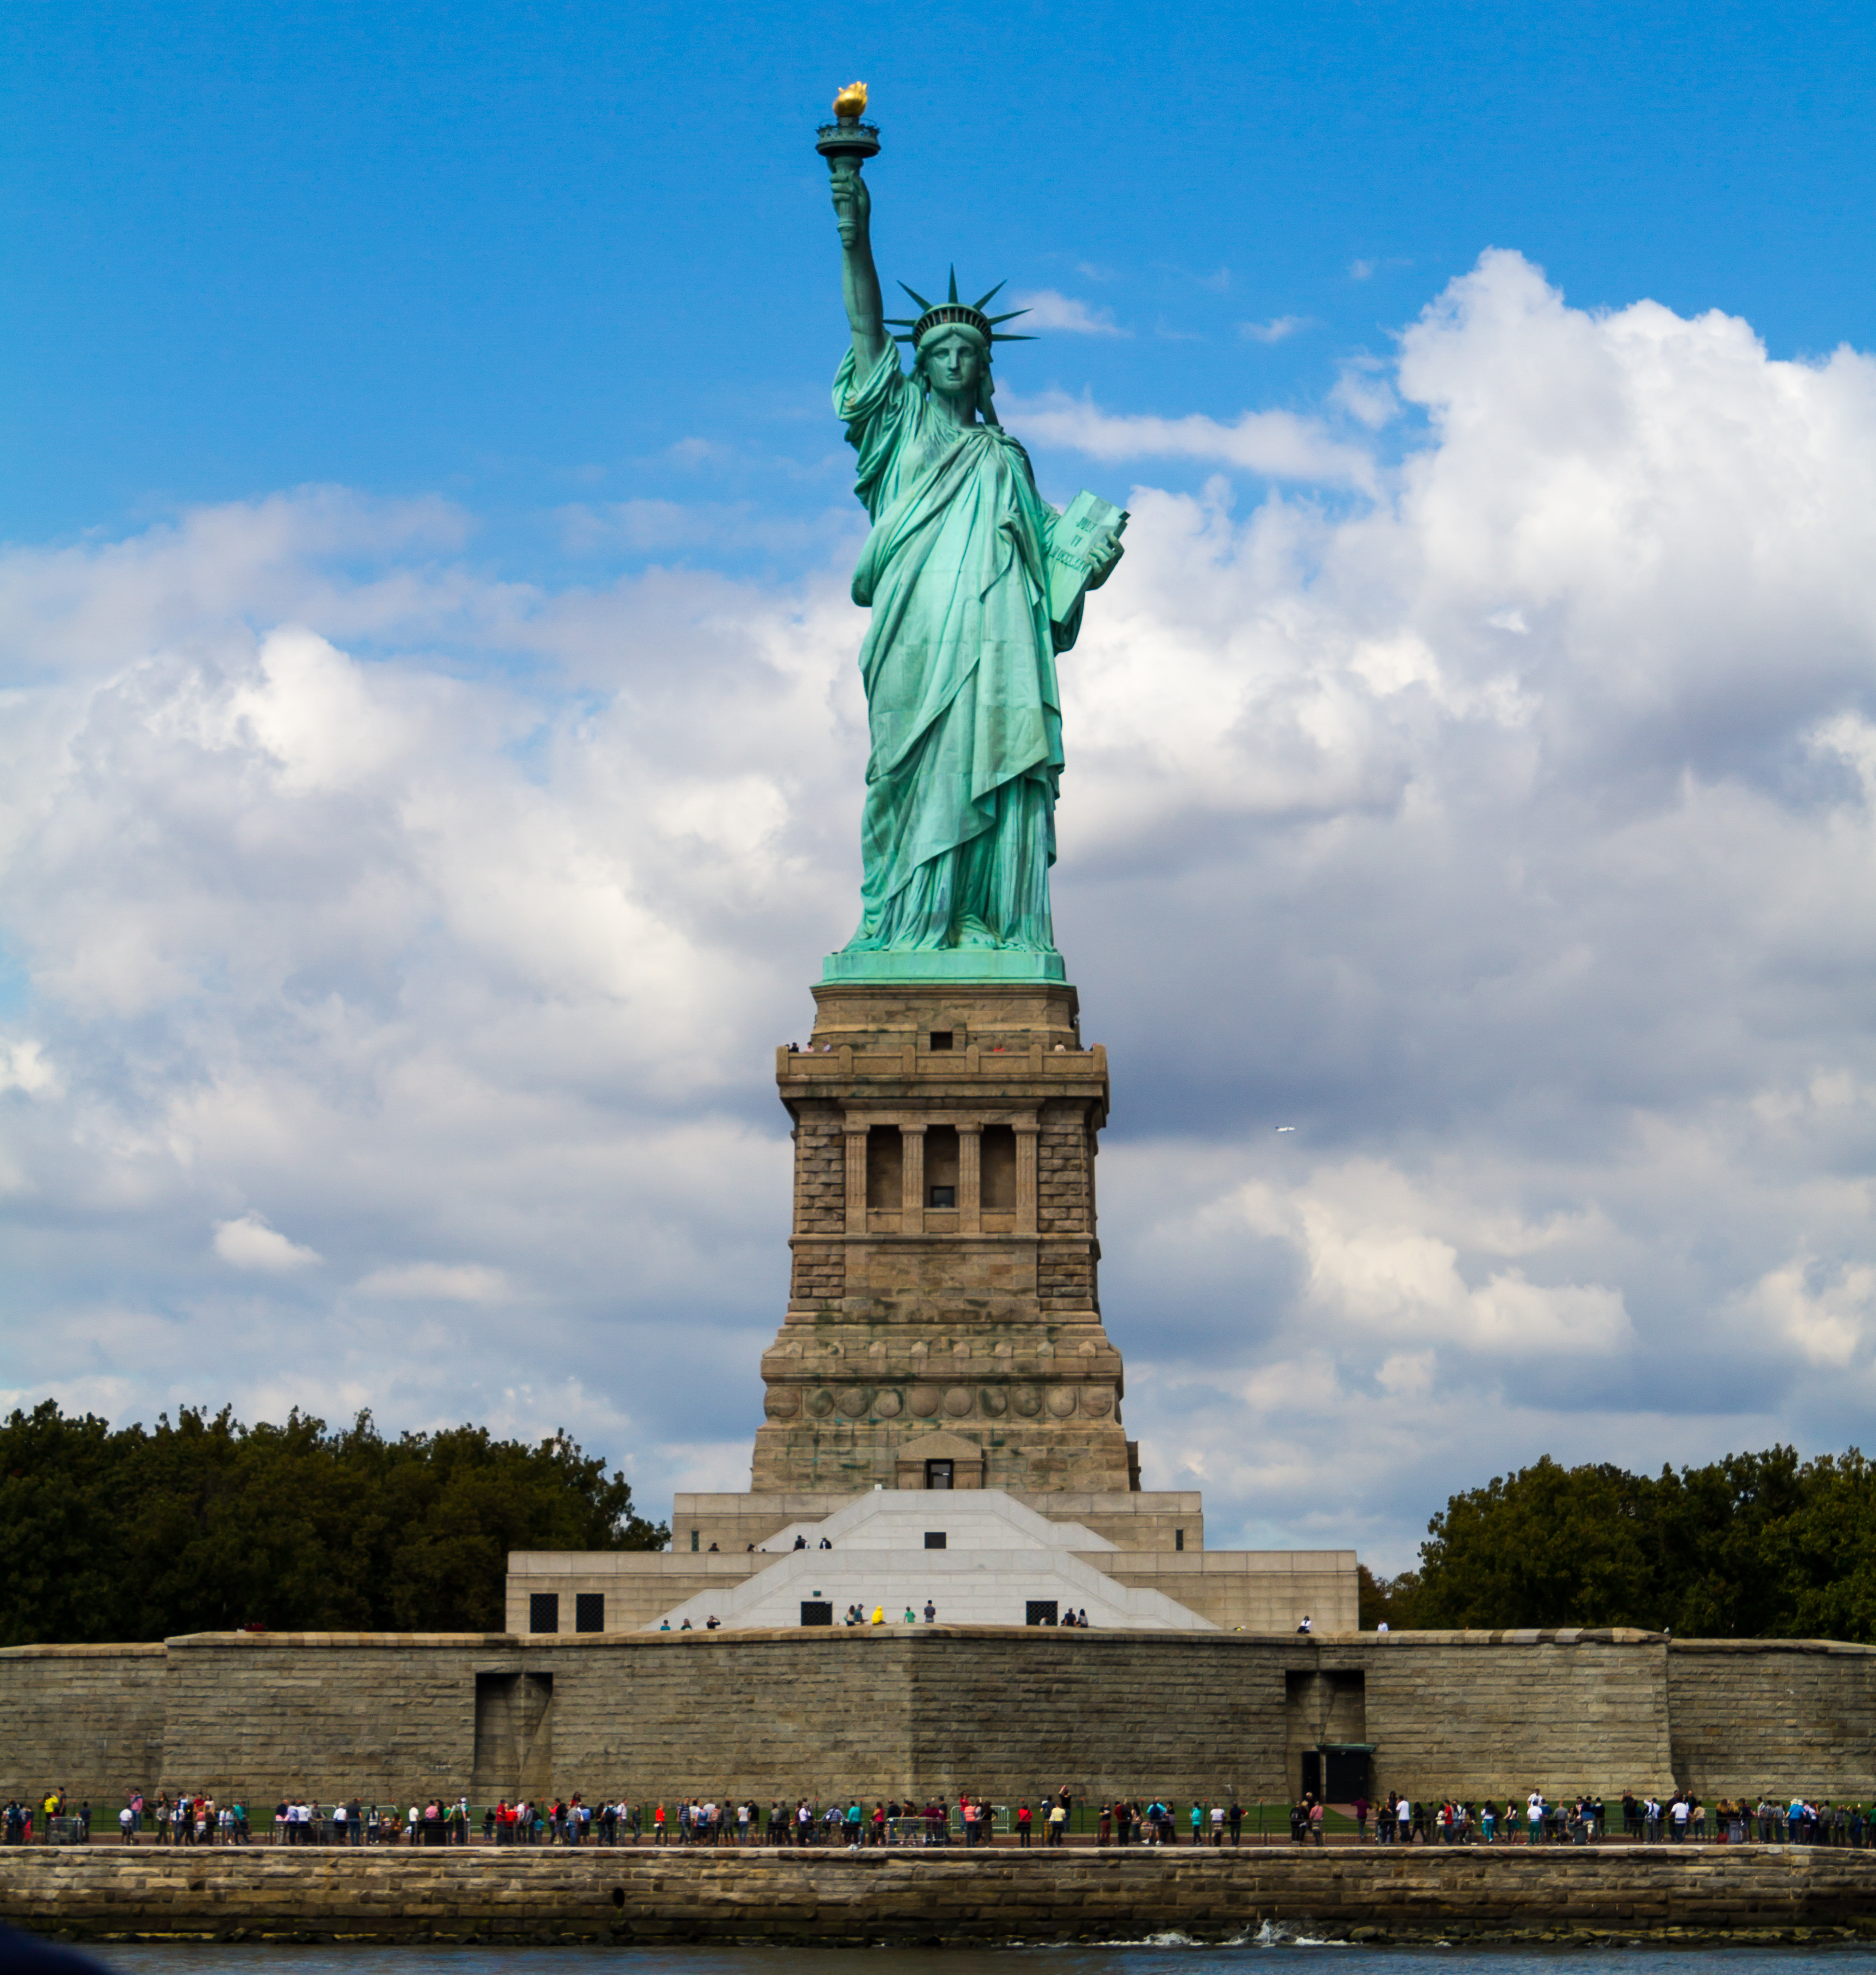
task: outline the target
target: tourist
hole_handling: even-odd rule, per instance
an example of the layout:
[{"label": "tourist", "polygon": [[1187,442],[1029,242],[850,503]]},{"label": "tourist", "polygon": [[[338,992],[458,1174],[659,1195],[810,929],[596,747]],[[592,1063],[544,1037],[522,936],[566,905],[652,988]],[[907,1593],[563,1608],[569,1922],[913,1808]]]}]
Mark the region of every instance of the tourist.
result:
[{"label": "tourist", "polygon": [[1298,1635],[1308,1635],[1313,1633],[1313,1623],[1310,1615],[1306,1613],[1296,1628]]},{"label": "tourist", "polygon": [[1032,1812],[1026,1799],[1019,1805],[1017,1814],[1017,1826],[1019,1846],[1022,1848],[1030,1848],[1032,1840]]},{"label": "tourist", "polygon": [[874,1625],[880,1625],[885,1623],[883,1609],[882,1605],[876,1605],[869,1622]]},{"label": "tourist", "polygon": [[1231,1845],[1235,1848],[1240,1845],[1244,1809],[1234,1791],[1227,1813]]},{"label": "tourist", "polygon": [[1365,1842],[1367,1835],[1367,1821],[1370,1805],[1365,1796],[1358,1794],[1353,1801],[1352,1807],[1355,1822],[1358,1842]]},{"label": "tourist", "polygon": [[937,1615],[935,1605],[928,1596],[923,1609],[923,1617],[925,1622],[928,1624],[935,1622]]},{"label": "tourist", "polygon": [[1066,1801],[1057,1801],[1049,1812],[1047,1843],[1052,1847],[1059,1848],[1063,1845],[1069,1820],[1069,1808]]},{"label": "tourist", "polygon": [[1411,1800],[1402,1796],[1398,1801],[1395,1812],[1397,1841],[1403,1845],[1411,1843],[1413,1816],[1413,1808]]},{"label": "tourist", "polygon": [[1109,1846],[1112,1841],[1113,1822],[1111,1804],[1103,1802],[1098,1813],[1097,1845],[1102,1847]]},{"label": "tourist", "polygon": [[904,1612],[904,1623],[908,1625],[915,1624],[916,1619],[915,1612],[912,1606],[908,1604]]},{"label": "tourist", "polygon": [[1210,1811],[1211,1839],[1214,1850],[1223,1848],[1225,1814],[1223,1805],[1214,1802]]}]

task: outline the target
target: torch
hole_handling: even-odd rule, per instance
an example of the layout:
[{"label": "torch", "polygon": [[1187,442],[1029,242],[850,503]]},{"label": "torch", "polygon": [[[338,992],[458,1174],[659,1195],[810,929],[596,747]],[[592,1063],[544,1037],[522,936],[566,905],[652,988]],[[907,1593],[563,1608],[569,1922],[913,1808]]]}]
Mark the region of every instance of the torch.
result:
[{"label": "torch", "polygon": [[831,174],[857,173],[864,161],[876,155],[881,147],[878,126],[859,120],[866,107],[868,90],[865,82],[854,82],[839,90],[833,104],[836,121],[818,127],[816,150],[829,161]]}]

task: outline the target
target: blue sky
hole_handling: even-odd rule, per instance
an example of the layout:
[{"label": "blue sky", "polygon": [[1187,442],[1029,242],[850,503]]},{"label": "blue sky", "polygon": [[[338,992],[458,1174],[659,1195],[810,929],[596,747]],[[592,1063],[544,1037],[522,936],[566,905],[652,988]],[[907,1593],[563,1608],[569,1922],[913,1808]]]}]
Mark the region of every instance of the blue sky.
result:
[{"label": "blue sky", "polygon": [[[118,524],[172,502],[238,498],[312,481],[465,500],[511,554],[528,553],[531,516],[572,499],[672,495],[801,511],[839,497],[822,395],[843,332],[813,125],[836,78],[865,75],[886,137],[875,173],[886,271],[923,287],[957,256],[971,278],[1072,295],[1129,334],[1053,337],[1004,357],[1008,383],[1163,415],[1316,403],[1350,357],[1388,356],[1398,326],[1488,245],[1515,246],[1583,307],[1620,307],[1644,294],[1687,315],[1717,307],[1746,317],[1780,357],[1870,344],[1875,289],[1865,224],[1876,196],[1867,109],[1876,18],[1857,5],[1478,7],[1355,4],[1152,9],[1130,5],[808,8],[785,6],[84,5],[15,8],[5,22],[5,475],[0,536],[31,541]],[[1243,325],[1296,325],[1271,343]]]},{"label": "blue sky", "polygon": [[853,8],[834,26],[782,8],[83,6],[65,0],[0,19],[0,1405],[54,1395],[125,1419],[186,1402],[577,1434],[626,1466],[654,1509],[676,1487],[745,1485],[761,1352],[781,1314],[789,1152],[768,1053],[808,1025],[807,984],[853,922],[865,726],[847,584],[863,526],[826,390],[844,343],[835,235],[812,132],[839,84],[866,78],[886,146],[871,173],[882,271],[912,283],[1008,281],[1042,338],[999,352],[999,404],[1056,500],[1085,485],[1131,506],[1127,556],[1068,661],[1056,928],[1115,1083],[1102,1169],[1105,1302],[1151,1487],[1204,1487],[1213,1542],[1352,1545],[1398,1568],[1448,1493],[1546,1453],[1649,1467],[1792,1439],[1809,1452],[1856,1440],[1876,1402],[1876,541],[1871,12],[1845,7]]}]

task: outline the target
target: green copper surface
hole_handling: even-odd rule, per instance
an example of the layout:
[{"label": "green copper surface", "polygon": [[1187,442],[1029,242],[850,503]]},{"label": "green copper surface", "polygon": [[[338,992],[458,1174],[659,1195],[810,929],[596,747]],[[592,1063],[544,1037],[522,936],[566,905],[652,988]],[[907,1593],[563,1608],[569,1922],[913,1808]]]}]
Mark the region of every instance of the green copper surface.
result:
[{"label": "green copper surface", "polygon": [[1066,978],[1064,961],[1059,953],[956,948],[902,951],[849,949],[826,956],[823,964],[823,982],[1062,982]]},{"label": "green copper surface", "polygon": [[1064,978],[1053,940],[1047,874],[1056,854],[1053,811],[1064,759],[1056,658],[1076,642],[1086,590],[1099,587],[1120,556],[1117,529],[1056,541],[1057,512],[1039,497],[1027,454],[995,419],[989,344],[1000,337],[980,304],[949,303],[924,307],[911,373],[902,367],[886,321],[870,243],[870,196],[856,158],[830,159],[851,343],[834,380],[833,405],[858,455],[856,491],[874,524],[853,581],[853,600],[872,613],[860,653],[871,741],[862,818],[862,921],[846,950],[827,960],[826,980],[1058,980]]}]

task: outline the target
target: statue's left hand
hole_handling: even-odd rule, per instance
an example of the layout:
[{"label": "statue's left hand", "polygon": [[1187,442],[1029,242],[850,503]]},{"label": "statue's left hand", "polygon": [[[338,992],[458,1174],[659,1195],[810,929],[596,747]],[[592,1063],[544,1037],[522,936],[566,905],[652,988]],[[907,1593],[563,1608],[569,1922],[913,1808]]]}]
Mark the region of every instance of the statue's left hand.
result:
[{"label": "statue's left hand", "polygon": [[1107,580],[1124,554],[1123,545],[1118,537],[1110,534],[1102,536],[1100,547],[1090,562],[1092,573],[1087,587],[1090,590],[1099,589]]}]

